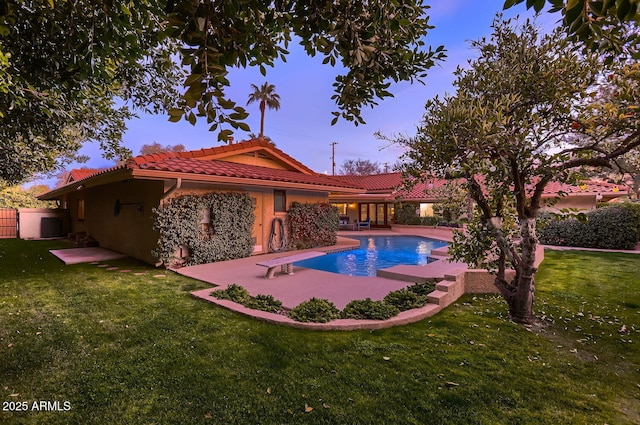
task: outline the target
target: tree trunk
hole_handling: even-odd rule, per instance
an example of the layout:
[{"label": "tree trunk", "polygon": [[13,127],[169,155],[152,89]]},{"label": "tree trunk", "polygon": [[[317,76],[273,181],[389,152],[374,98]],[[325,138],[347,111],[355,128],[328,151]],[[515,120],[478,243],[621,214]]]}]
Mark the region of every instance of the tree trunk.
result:
[{"label": "tree trunk", "polygon": [[521,260],[515,267],[516,274],[513,283],[513,289],[510,295],[507,299],[509,308],[509,313],[512,320],[519,323],[533,323],[535,316],[533,311],[534,293],[534,276],[537,270],[535,266],[536,254],[536,249],[538,245],[538,241],[535,229],[535,218],[520,218],[520,232],[521,240],[520,244],[522,249]]},{"label": "tree trunk", "polygon": [[263,99],[260,104],[261,119],[260,124],[260,129],[259,138],[262,139],[264,138],[264,118],[266,106],[266,103]]}]

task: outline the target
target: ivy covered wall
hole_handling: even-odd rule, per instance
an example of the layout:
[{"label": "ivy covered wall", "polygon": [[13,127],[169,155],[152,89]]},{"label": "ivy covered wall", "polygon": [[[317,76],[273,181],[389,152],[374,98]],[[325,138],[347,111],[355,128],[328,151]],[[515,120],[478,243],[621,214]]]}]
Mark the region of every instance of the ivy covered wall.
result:
[{"label": "ivy covered wall", "polygon": [[154,210],[156,216],[154,226],[160,235],[154,255],[165,264],[173,265],[178,261],[174,254],[182,247],[184,257],[177,262],[187,265],[192,265],[248,257],[253,251],[252,230],[254,219],[254,206],[248,193],[230,192],[215,192],[201,195],[185,195],[170,199]]},{"label": "ivy covered wall", "polygon": [[310,203],[292,202],[288,211],[289,243],[291,249],[303,249],[323,246],[327,246],[335,244],[337,240],[337,233],[339,226],[339,216],[337,208],[327,203]]}]

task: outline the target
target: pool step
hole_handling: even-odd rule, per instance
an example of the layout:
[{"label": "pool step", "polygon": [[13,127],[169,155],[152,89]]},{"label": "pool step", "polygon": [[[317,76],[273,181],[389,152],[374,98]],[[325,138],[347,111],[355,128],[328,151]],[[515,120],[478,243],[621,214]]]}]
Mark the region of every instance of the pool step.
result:
[{"label": "pool step", "polygon": [[428,301],[430,303],[445,306],[450,304],[459,298],[464,292],[464,287],[461,282],[457,282],[455,276],[446,276],[445,279],[437,283],[434,291],[427,295]]}]

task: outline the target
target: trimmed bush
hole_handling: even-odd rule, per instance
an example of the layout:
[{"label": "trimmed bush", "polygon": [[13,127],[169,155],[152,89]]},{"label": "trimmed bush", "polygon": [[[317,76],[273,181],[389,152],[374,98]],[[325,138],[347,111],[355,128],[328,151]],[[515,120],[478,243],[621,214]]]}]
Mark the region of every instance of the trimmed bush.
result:
[{"label": "trimmed bush", "polygon": [[634,249],[638,241],[638,217],[633,207],[614,206],[597,209],[586,214],[586,222],[582,222],[575,219],[570,219],[559,221],[549,221],[539,230],[539,239],[541,243],[551,245],[568,246],[607,249]]},{"label": "trimmed bush", "polygon": [[418,295],[422,296],[426,296],[435,290],[436,283],[432,282],[426,282],[424,283],[416,283],[408,287],[407,286],[407,290],[415,293]]},{"label": "trimmed bush", "polygon": [[250,300],[250,296],[247,290],[243,287],[239,285],[235,284],[231,284],[224,290],[212,291],[211,295],[218,299],[228,300],[245,305],[244,304]]},{"label": "trimmed bush", "polygon": [[283,310],[282,306],[282,302],[276,299],[271,295],[266,295],[260,294],[245,303],[245,306],[252,309],[275,313],[279,313]]},{"label": "trimmed bush", "polygon": [[390,293],[384,298],[384,302],[397,308],[401,311],[404,311],[422,307],[427,304],[428,300],[426,295],[420,295],[405,288]]},{"label": "trimmed bush", "polygon": [[314,297],[308,301],[304,302],[297,306],[289,313],[289,317],[297,321],[304,322],[312,322],[325,323],[331,320],[339,318],[339,311],[332,302],[325,299],[318,299]]},{"label": "trimmed bush", "polygon": [[362,300],[355,300],[350,302],[344,309],[341,314],[341,318],[361,319],[384,320],[395,316],[399,313],[399,309],[397,307],[388,304],[383,301],[374,301],[369,298]]},{"label": "trimmed bush", "polygon": [[288,223],[290,238],[289,244],[292,249],[304,249],[317,247],[334,245],[337,241],[337,232],[339,228],[339,214],[337,208],[327,203],[321,203],[313,204],[307,203],[293,202],[288,212]]}]

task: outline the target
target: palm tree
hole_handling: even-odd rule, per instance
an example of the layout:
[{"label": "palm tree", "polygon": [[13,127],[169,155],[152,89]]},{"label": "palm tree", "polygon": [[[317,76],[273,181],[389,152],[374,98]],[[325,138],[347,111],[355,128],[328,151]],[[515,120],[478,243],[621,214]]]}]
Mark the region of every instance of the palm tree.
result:
[{"label": "palm tree", "polygon": [[249,95],[249,99],[247,105],[259,101],[259,105],[261,113],[261,120],[259,137],[264,138],[264,117],[266,108],[278,110],[280,107],[280,96],[275,91],[275,86],[266,82],[261,86],[259,87],[252,83],[251,85],[254,91]]}]

